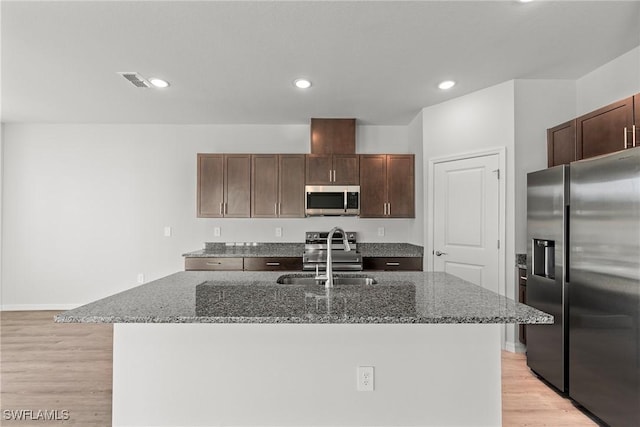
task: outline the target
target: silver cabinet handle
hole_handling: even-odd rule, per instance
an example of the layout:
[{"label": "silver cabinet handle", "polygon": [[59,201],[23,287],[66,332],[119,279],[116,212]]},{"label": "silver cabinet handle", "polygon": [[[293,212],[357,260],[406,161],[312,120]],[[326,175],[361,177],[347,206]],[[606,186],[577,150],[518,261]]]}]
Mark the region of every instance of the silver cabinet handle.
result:
[{"label": "silver cabinet handle", "polygon": [[388,214],[386,212],[386,205],[388,204],[384,203],[383,204],[383,215],[384,215]]},{"label": "silver cabinet handle", "polygon": [[636,147],[636,125],[633,125],[632,128],[632,143],[633,147]]},{"label": "silver cabinet handle", "polygon": [[628,131],[626,126],[625,125],[624,132],[624,149],[627,149],[628,137]]},{"label": "silver cabinet handle", "polygon": [[398,262],[386,262],[386,265],[389,266],[398,266],[401,264]]},{"label": "silver cabinet handle", "polygon": [[333,182],[336,182],[336,171],[334,168],[333,173]]},{"label": "silver cabinet handle", "polygon": [[391,215],[390,208],[390,203],[387,203],[388,206],[387,211],[387,215],[389,216]]},{"label": "silver cabinet handle", "polygon": [[281,204],[279,201],[278,206],[278,215],[281,215]]},{"label": "silver cabinet handle", "polygon": [[220,265],[223,263],[219,262],[214,262],[208,261],[210,262],[206,262],[206,265]]},{"label": "silver cabinet handle", "polygon": [[438,250],[436,250],[435,253],[436,256],[447,255],[447,253],[442,252]]},{"label": "silver cabinet handle", "polygon": [[332,182],[332,170],[329,170],[329,182]]},{"label": "silver cabinet handle", "polygon": [[269,266],[278,266],[281,264],[278,262],[266,262],[266,265]]}]

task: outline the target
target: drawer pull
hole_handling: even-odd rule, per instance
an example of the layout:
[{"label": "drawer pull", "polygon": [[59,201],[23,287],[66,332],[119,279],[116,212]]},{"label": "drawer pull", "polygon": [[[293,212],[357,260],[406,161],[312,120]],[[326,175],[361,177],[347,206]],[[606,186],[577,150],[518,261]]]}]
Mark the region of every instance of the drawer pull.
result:
[{"label": "drawer pull", "polygon": [[281,264],[278,262],[266,262],[266,265],[269,266],[278,266]]},{"label": "drawer pull", "polygon": [[526,282],[527,278],[526,276],[520,276],[521,281],[522,280],[525,280]]},{"label": "drawer pull", "polygon": [[207,265],[220,265],[223,263],[219,262],[206,262]]},{"label": "drawer pull", "polygon": [[398,266],[401,264],[398,262],[386,262],[386,265],[389,266]]}]

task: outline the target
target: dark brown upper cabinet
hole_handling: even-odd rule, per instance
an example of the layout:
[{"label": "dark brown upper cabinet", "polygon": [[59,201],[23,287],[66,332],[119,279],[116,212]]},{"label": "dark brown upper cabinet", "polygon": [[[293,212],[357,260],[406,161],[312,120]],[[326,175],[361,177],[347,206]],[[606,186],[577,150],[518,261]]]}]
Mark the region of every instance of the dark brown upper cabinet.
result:
[{"label": "dark brown upper cabinet", "polygon": [[585,159],[622,150],[640,145],[640,93],[636,95],[616,102],[581,116],[576,119],[551,128],[547,130],[547,145],[548,167],[570,163],[571,161]]},{"label": "dark brown upper cabinet", "polygon": [[310,139],[311,143],[310,152],[313,154],[355,154],[355,140],[356,128],[355,119],[311,118],[311,132]]},{"label": "dark brown upper cabinet", "polygon": [[357,154],[308,154],[306,157],[306,185],[357,185],[359,181],[359,159]]},{"label": "dark brown upper cabinet", "polygon": [[299,217],[304,217],[304,190],[305,168],[305,154],[253,154],[252,158],[251,217],[271,218],[280,217],[294,218]]},{"label": "dark brown upper cabinet", "polygon": [[251,156],[247,154],[203,154],[199,153],[197,157],[198,161],[197,174],[197,216],[210,218],[225,217],[250,217]]},{"label": "dark brown upper cabinet", "polygon": [[634,147],[640,146],[640,93],[634,96],[634,122],[632,139]]},{"label": "dark brown upper cabinet", "polygon": [[630,97],[576,118],[576,159],[584,159],[622,150],[631,147],[632,136],[631,132],[634,118],[633,105],[634,97]]},{"label": "dark brown upper cabinet", "polygon": [[573,161],[577,160],[576,153],[576,121],[575,119],[554,127],[547,130],[547,143],[548,167],[552,167],[557,165],[568,164]]},{"label": "dark brown upper cabinet", "polygon": [[414,172],[415,154],[364,154],[360,156],[360,193],[361,197],[360,217],[415,218],[415,179]]}]

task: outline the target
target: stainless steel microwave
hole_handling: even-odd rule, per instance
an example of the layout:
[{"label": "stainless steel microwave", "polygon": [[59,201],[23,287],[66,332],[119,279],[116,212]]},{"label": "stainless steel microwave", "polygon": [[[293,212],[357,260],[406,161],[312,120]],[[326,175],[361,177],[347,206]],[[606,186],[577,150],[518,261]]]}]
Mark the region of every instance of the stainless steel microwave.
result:
[{"label": "stainless steel microwave", "polygon": [[342,186],[338,185],[316,186],[307,185],[305,188],[305,212],[307,216],[320,216],[324,215],[329,216],[356,216],[360,214],[360,186]]}]

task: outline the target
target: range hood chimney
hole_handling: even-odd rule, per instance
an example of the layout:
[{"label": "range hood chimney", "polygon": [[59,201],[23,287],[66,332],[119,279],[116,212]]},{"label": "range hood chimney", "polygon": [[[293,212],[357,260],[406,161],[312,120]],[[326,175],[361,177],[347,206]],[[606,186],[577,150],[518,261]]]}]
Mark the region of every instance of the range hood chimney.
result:
[{"label": "range hood chimney", "polygon": [[355,118],[311,118],[311,125],[310,150],[311,154],[356,154],[355,141],[356,127]]}]

